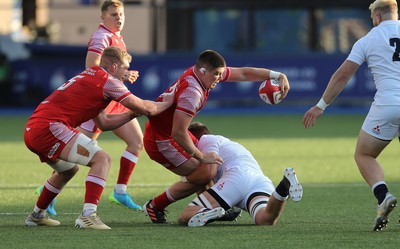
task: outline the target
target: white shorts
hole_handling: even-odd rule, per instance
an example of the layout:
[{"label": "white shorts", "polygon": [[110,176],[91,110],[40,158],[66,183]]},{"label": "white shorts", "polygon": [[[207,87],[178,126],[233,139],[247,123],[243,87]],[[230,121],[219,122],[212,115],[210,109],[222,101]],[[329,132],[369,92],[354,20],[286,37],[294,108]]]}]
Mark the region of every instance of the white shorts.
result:
[{"label": "white shorts", "polygon": [[231,207],[235,206],[240,208],[244,210],[248,210],[246,205],[250,196],[255,193],[265,193],[270,195],[274,192],[275,188],[272,182],[269,178],[264,175],[245,167],[241,168],[232,168],[227,171],[223,173],[222,177],[211,187],[219,197],[220,197]]},{"label": "white shorts", "polygon": [[376,105],[373,103],[366,118],[365,118],[364,122],[362,126],[362,130],[376,138],[389,141],[395,138],[399,134],[400,122],[400,106]]}]

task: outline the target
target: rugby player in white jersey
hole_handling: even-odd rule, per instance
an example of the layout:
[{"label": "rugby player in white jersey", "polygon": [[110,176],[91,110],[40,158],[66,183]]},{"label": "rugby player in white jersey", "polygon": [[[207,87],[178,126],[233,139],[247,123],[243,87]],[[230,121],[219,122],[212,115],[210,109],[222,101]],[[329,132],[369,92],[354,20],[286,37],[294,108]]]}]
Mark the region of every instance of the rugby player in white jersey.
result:
[{"label": "rugby player in white jersey", "polygon": [[356,42],[347,58],[332,76],[319,102],[305,113],[303,120],[304,126],[308,128],[314,125],[317,118],[322,115],[326,107],[333,102],[362,64],[366,62],[372,73],[376,88],[374,99],[368,114],[364,121],[359,134],[354,156],[358,169],[376,197],[378,203],[377,214],[373,227],[373,231],[379,231],[387,226],[389,213],[397,206],[397,198],[390,193],[385,181],[383,169],[377,160],[377,158],[390,142],[399,135],[400,127],[400,25],[398,19],[398,6],[396,0],[376,0],[369,7],[374,28],[367,34]]},{"label": "rugby player in white jersey", "polygon": [[208,129],[205,125],[198,122],[193,122],[189,127],[189,131],[199,140],[197,146],[202,153],[206,153],[213,152],[217,154],[223,159],[223,164],[212,166],[215,176],[214,181],[214,185],[194,199],[183,211],[179,219],[180,224],[192,227],[204,226],[206,224],[219,219],[225,214],[225,210],[235,207],[248,211],[253,220],[256,225],[274,225],[277,221],[285,206],[286,200],[289,195],[295,201],[300,201],[303,191],[293,168],[289,168],[285,169],[283,178],[276,189],[270,179],[264,174],[256,160],[248,150],[238,143],[219,135],[211,135]]}]

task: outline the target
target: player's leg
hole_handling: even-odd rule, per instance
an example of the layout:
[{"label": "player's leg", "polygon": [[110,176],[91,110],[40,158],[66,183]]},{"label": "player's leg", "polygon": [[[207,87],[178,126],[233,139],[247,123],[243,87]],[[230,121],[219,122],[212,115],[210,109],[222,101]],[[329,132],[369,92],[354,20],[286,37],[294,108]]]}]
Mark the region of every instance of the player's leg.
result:
[{"label": "player's leg", "polygon": [[210,188],[195,198],[192,202],[182,213],[179,219],[180,224],[185,224],[192,227],[203,226],[213,221],[219,220],[226,215],[226,211],[235,206],[239,209],[245,207],[246,197],[250,189],[254,184],[254,179],[248,176],[254,174],[242,169],[234,169],[234,168],[223,173],[220,179]]},{"label": "player's leg", "polygon": [[62,160],[58,160],[49,164],[54,170],[54,171],[50,178],[46,182],[43,186],[38,199],[32,213],[28,217],[25,222],[27,226],[56,226],[61,225],[59,221],[49,218],[45,210],[48,210],[49,205],[53,202],[57,195],[61,192],[63,188],[73,177],[77,173],[79,169],[78,165]]},{"label": "player's leg", "polygon": [[64,150],[68,147],[68,143],[75,140],[76,135],[76,131],[66,126],[62,123],[55,122],[50,124],[44,123],[37,123],[29,126],[29,129],[26,129],[24,135],[24,142],[28,148],[39,156],[42,162],[46,162],[53,168],[54,172],[44,185],[43,189],[40,194],[33,211],[26,220],[26,224],[30,226],[44,225],[47,226],[58,226],[60,222],[50,219],[47,214],[46,209],[49,205],[61,191],[65,184],[78,172],[78,166],[72,162],[67,162],[66,158],[60,156]]},{"label": "player's leg", "polygon": [[377,139],[363,131],[360,131],[355,154],[355,160],[361,174],[370,187],[378,201],[377,215],[373,229],[375,231],[381,230],[387,226],[389,213],[397,206],[397,199],[392,195],[390,194],[387,186],[384,180],[384,172],[380,164],[376,159],[381,152],[391,142]]},{"label": "player's leg", "polygon": [[[48,214],[52,216],[56,216],[57,215],[57,211],[55,209],[56,202],[56,198],[55,197],[49,205],[48,204],[47,210],[46,210]],[[44,188],[44,185],[40,186],[35,189],[35,194],[39,197],[42,192]],[[53,174],[56,172],[51,173]]]},{"label": "player's leg", "polygon": [[205,191],[194,199],[182,212],[178,220],[179,224],[192,227],[196,227],[203,226],[220,218],[225,214],[225,209],[221,207],[220,203],[207,191]]},{"label": "player's leg", "polygon": [[[90,120],[82,124],[82,127],[78,127],[77,130],[81,132],[81,133],[94,140],[97,139],[101,132],[102,131],[98,130],[93,121],[94,120]],[[47,213],[53,216],[56,216],[57,214],[56,209],[55,211],[56,199],[55,197],[53,200],[47,208]],[[40,196],[44,188],[44,185],[41,186],[36,188],[35,193],[36,195]],[[53,173],[56,172],[55,170]],[[97,131],[92,131],[95,130]]]},{"label": "player's leg", "polygon": [[389,213],[397,206],[397,199],[389,193],[388,187],[384,180],[384,173],[383,169],[377,160],[377,158],[390,142],[394,138],[396,137],[399,131],[399,123],[400,111],[397,106],[377,106],[372,104],[369,112],[362,126],[358,139],[354,156],[356,163],[361,174],[370,187],[376,198],[378,203],[377,214],[373,228],[374,231],[379,231],[387,225]]},{"label": "player's leg", "polygon": [[127,191],[127,186],[133,171],[138,161],[139,156],[143,149],[143,134],[140,125],[136,119],[135,119],[112,131],[125,142],[127,146],[120,159],[120,165],[118,179],[113,192],[109,195],[108,199],[112,202],[116,203],[127,208],[135,210],[142,210],[141,206],[137,205],[132,199],[131,195]]},{"label": "player's leg", "polygon": [[178,200],[194,193],[204,185],[205,185],[211,180],[205,181],[206,183],[202,185],[188,183],[186,177],[199,167],[200,162],[189,155],[175,142],[168,140],[155,142],[154,139],[146,139],[146,136],[144,139],[144,144],[146,151],[150,158],[174,173],[178,175],[182,176],[182,182],[175,183],[172,187],[172,195],[169,187],[165,192],[164,192],[144,204],[143,208],[146,215],[150,217],[153,223],[167,223],[165,212],[165,208],[172,203]]},{"label": "player's leg", "polygon": [[[283,177],[274,191],[273,189],[273,185],[269,178],[265,177],[266,180],[260,180],[260,184],[264,184],[264,190],[251,189],[253,193],[257,193],[257,195],[251,194],[249,199],[250,199],[249,205],[247,208],[254,221],[255,225],[275,225],[281,214],[284,209],[286,202],[287,198],[290,196],[292,200],[297,202],[301,200],[303,194],[303,190],[301,185],[298,180],[295,170],[292,168],[286,168],[284,171]],[[272,192],[272,195],[267,194]]]},{"label": "player's leg", "polygon": [[275,225],[281,214],[284,209],[286,202],[286,198],[279,200],[273,195],[269,196],[271,197],[261,196],[257,196],[251,200],[249,207],[250,213],[252,217],[255,224],[258,225]]},{"label": "player's leg", "polygon": [[[179,166],[169,169],[173,172],[178,175],[187,173],[191,171],[191,174],[181,177],[182,180],[171,185],[167,190],[146,203],[143,208],[148,216],[149,216],[153,223],[167,223],[165,214],[164,210],[171,204],[177,201],[187,197],[195,193],[204,188],[216,174],[217,165],[207,164],[196,167],[194,166],[200,164],[195,158],[191,158]],[[204,175],[200,177],[193,177],[193,174],[196,174],[196,176],[200,176],[203,172]],[[191,180],[195,179],[194,183],[190,182],[189,179]]]},{"label": "player's leg", "polygon": [[98,202],[105,186],[106,181],[111,165],[111,157],[97,145],[97,141],[91,139],[82,134],[79,134],[74,137],[74,141],[70,141],[60,155],[60,158],[69,159],[67,160],[81,165],[85,165],[90,167],[85,183],[86,187],[83,210],[82,214],[77,218],[75,223],[76,227],[80,228],[103,229],[111,229],[102,222],[96,214]]}]

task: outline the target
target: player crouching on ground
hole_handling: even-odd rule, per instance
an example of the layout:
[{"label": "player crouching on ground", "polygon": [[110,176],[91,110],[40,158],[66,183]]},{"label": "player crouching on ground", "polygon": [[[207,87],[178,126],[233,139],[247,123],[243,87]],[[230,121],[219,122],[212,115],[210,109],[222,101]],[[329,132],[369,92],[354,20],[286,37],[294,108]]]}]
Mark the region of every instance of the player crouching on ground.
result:
[{"label": "player crouching on ground", "polygon": [[221,156],[223,163],[212,168],[216,171],[215,184],[197,197],[185,208],[179,218],[179,224],[194,227],[202,226],[223,216],[227,210],[235,206],[249,212],[253,220],[256,225],[274,225],[277,221],[284,208],[287,199],[289,195],[295,202],[300,201],[303,191],[293,168],[289,168],[285,169],[283,178],[275,190],[272,180],[265,176],[257,162],[250,152],[241,145],[222,136],[216,135],[211,135],[207,127],[203,124],[196,122],[189,125],[189,131],[199,139],[198,148],[202,153],[214,152]]}]

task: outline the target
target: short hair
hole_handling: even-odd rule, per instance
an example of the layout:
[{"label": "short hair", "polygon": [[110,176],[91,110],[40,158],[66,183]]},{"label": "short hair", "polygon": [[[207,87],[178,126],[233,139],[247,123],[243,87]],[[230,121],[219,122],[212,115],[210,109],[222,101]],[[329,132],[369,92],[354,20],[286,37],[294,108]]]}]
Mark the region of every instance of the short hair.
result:
[{"label": "short hair", "polygon": [[210,134],[210,132],[207,126],[206,125],[199,122],[194,122],[190,124],[188,130],[198,139],[200,139],[202,135]]},{"label": "short hair", "polygon": [[382,11],[382,13],[397,12],[398,9],[397,2],[396,0],[377,0],[370,4],[369,8],[371,12],[372,12],[376,10]]},{"label": "short hair", "polygon": [[218,68],[222,67],[226,67],[226,63],[225,60],[222,55],[221,55],[215,51],[211,50],[206,50],[202,52],[198,57],[196,65],[198,68],[203,67],[205,67],[209,69],[209,70]]},{"label": "short hair", "polygon": [[123,1],[122,3],[120,0],[105,0],[101,6],[101,11],[104,12],[106,11],[109,6],[118,7],[124,7]]},{"label": "short hair", "polygon": [[109,66],[114,63],[121,64],[126,60],[130,63],[132,59],[132,57],[129,53],[122,49],[114,46],[110,46],[105,49],[104,49],[103,53],[101,57],[100,65],[103,67]]}]

